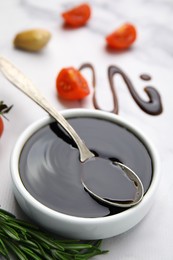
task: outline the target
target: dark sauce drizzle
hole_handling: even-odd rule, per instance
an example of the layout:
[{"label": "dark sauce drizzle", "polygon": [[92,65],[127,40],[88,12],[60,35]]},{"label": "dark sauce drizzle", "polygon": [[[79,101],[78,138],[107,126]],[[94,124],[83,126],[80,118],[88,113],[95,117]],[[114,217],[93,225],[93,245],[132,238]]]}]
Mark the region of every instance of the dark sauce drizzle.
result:
[{"label": "dark sauce drizzle", "polygon": [[[92,74],[92,82],[93,88],[94,90],[92,99],[94,108],[100,110],[102,110],[100,106],[98,104],[96,96],[96,75],[95,70],[92,64],[88,63],[86,63],[82,64],[79,68],[80,72],[82,69],[89,68],[91,70]],[[113,93],[114,107],[116,103],[116,100],[114,100],[115,94],[114,95],[114,91],[113,89]],[[114,113],[112,112],[116,113],[116,110],[112,109],[114,110],[110,111],[110,112]]]},{"label": "dark sauce drizzle", "polygon": [[[119,110],[118,99],[117,94],[115,89],[115,85],[113,79],[115,75],[120,75],[123,79],[131,95],[136,103],[142,110],[148,114],[153,115],[157,115],[161,114],[163,110],[162,107],[162,103],[161,98],[159,93],[154,87],[150,86],[146,86],[144,89],[149,99],[148,101],[145,101],[139,96],[132,83],[128,76],[118,67],[113,65],[112,65],[108,67],[108,75],[109,85],[111,90],[113,101],[114,106],[112,111],[109,111],[116,114],[118,114]],[[87,68],[91,69],[92,73],[92,82],[94,90],[93,97],[93,104],[95,108],[95,109],[102,110],[98,104],[96,97],[96,81],[95,70],[91,63],[84,63],[79,67],[79,71],[85,68]],[[146,74],[142,74],[141,76],[140,74],[140,78],[146,81],[148,81],[152,78],[150,76]]]},{"label": "dark sauce drizzle", "polygon": [[148,81],[152,79],[150,75],[146,74],[141,74],[140,77],[142,80]]}]

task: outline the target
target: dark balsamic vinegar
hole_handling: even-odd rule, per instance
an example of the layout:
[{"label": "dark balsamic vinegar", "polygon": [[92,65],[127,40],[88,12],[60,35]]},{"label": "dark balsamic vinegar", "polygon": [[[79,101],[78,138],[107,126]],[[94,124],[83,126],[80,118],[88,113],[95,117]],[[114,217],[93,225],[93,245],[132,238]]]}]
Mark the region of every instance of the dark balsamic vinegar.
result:
[{"label": "dark balsamic vinegar", "polygon": [[[32,135],[23,148],[20,158],[19,169],[22,182],[30,194],[41,203],[54,210],[67,214],[80,217],[101,217],[116,214],[127,209],[112,207],[108,207],[94,200],[85,190],[82,185],[80,180],[84,165],[86,166],[87,162],[83,164],[79,161],[79,153],[73,141],[56,122],[54,122],[42,128]],[[86,144],[99,158],[103,158],[110,162],[116,160],[122,162],[136,172],[140,178],[143,184],[145,193],[149,187],[152,177],[152,164],[150,155],[144,144],[132,133],[127,129],[122,126],[116,124],[102,119],[90,118],[81,118],[72,118],[68,120]],[[110,187],[115,188],[117,196],[120,194],[124,198],[130,198],[131,194],[131,187],[120,175],[114,184],[110,183]],[[110,167],[105,167],[104,171],[108,173]],[[93,171],[95,166],[91,164]],[[104,168],[104,164],[100,168]],[[106,173],[104,178],[107,178]]]}]

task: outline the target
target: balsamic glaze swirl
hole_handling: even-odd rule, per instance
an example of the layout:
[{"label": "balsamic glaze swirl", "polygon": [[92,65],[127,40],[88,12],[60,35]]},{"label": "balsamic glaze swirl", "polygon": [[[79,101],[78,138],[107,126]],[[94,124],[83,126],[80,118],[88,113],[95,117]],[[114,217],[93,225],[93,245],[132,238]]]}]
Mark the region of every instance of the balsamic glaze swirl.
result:
[{"label": "balsamic glaze swirl", "polygon": [[[108,67],[108,75],[109,85],[111,90],[113,101],[114,106],[112,111],[109,111],[116,114],[118,114],[119,110],[118,99],[116,91],[114,82],[113,80],[114,76],[119,75],[122,77],[131,95],[136,103],[142,110],[148,114],[153,115],[157,115],[161,114],[163,110],[161,98],[159,93],[154,87],[150,86],[145,86],[144,90],[148,97],[148,101],[143,100],[139,95],[135,89],[131,81],[127,75],[123,70],[118,67],[114,65],[112,65]],[[95,70],[91,63],[84,63],[79,67],[79,71],[85,68],[87,68],[91,69],[92,73],[92,82],[94,90],[93,97],[93,104],[96,110],[97,109],[102,110],[98,104],[96,97],[96,81]],[[145,80],[149,80],[152,78],[146,74],[142,77],[141,75],[141,79]]]}]

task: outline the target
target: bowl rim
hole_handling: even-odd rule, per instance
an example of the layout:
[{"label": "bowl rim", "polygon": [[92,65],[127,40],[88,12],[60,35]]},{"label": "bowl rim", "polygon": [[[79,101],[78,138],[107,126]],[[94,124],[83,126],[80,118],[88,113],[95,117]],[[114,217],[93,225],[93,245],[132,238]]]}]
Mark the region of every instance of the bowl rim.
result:
[{"label": "bowl rim", "polygon": [[49,208],[37,200],[27,191],[22,182],[20,176],[18,169],[18,161],[23,147],[25,143],[32,134],[37,130],[54,120],[49,115],[34,122],[29,125],[22,133],[19,137],[15,145],[11,155],[10,164],[12,181],[15,188],[17,189],[21,196],[41,212],[54,218],[63,219],[61,220],[74,223],[93,224],[100,223],[104,223],[108,221],[112,221],[119,220],[123,218],[130,218],[130,216],[135,214],[141,211],[143,207],[145,207],[153,196],[158,185],[160,169],[159,168],[159,160],[157,152],[154,146],[151,141],[139,128],[135,126],[127,120],[118,115],[103,111],[88,109],[80,108],[75,109],[70,109],[62,110],[60,113],[67,118],[82,116],[83,117],[95,117],[104,118],[105,120],[112,121],[124,126],[135,134],[139,138],[140,138],[149,151],[152,160],[153,166],[153,176],[150,185],[141,202],[135,206],[132,207],[120,213],[108,216],[91,218],[74,216],[59,212]]}]

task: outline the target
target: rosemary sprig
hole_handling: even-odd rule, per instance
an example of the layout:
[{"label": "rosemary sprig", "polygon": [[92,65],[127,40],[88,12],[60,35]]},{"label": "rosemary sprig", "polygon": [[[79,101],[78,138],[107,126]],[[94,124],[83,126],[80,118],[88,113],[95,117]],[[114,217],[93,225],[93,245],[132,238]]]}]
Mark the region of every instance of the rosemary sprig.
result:
[{"label": "rosemary sprig", "polygon": [[94,256],[102,254],[109,252],[107,251],[102,251],[100,248],[101,241],[93,241],[83,242],[75,240],[58,240],[51,235],[47,233],[42,231],[36,226],[25,221],[17,219],[14,215],[0,208],[0,256],[4,257],[4,259],[10,259],[10,255],[16,256],[16,259],[23,260],[33,259],[36,260],[87,260]]}]

